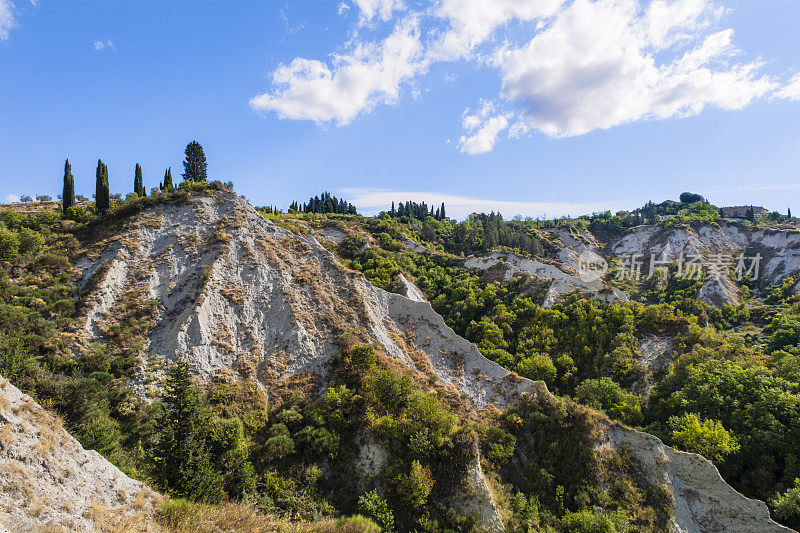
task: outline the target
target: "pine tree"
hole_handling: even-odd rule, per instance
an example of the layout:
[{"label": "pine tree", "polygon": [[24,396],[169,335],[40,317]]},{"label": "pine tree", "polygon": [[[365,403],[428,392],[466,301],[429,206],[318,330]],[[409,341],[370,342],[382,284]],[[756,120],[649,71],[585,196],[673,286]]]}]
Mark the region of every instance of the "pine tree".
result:
[{"label": "pine tree", "polygon": [[133,192],[137,194],[140,197],[146,197],[147,193],[143,185],[142,171],[140,165],[136,162],[135,169],[134,184],[134,188]]},{"label": "pine tree", "polygon": [[171,167],[165,171],[164,180],[160,185],[161,191],[166,192],[172,192],[174,189],[171,173]]},{"label": "pine tree", "polygon": [[208,416],[204,412],[199,398],[197,389],[192,382],[189,366],[185,361],[179,361],[177,365],[171,370],[166,381],[158,427],[160,428],[158,441],[153,451],[153,476],[158,487],[174,495],[208,503],[218,503],[224,498],[223,479],[220,473],[213,468],[207,443],[210,435]]},{"label": "pine tree", "polygon": [[96,183],[95,206],[98,213],[103,214],[108,210],[110,203],[108,173],[106,165],[99,159],[96,172]]},{"label": "pine tree", "polygon": [[67,214],[68,209],[74,206],[75,202],[74,185],[74,179],[71,170],[71,166],[67,158],[65,162],[62,201],[62,209],[64,214]]},{"label": "pine tree", "polygon": [[195,139],[187,145],[185,152],[184,169],[182,176],[185,180],[200,182],[207,182],[207,161],[202,147]]}]

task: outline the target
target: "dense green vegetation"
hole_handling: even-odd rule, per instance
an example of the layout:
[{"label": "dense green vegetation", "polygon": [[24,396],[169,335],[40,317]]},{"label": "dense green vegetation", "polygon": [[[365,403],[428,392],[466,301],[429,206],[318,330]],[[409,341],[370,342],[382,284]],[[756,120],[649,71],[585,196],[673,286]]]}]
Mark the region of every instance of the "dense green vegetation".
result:
[{"label": "dense green vegetation", "polygon": [[[791,276],[768,291],[764,300],[772,306],[714,308],[696,299],[702,281],[669,277],[667,283],[658,283],[657,277],[627,288],[640,302],[604,304],[572,295],[550,309],[541,308],[542,286],[527,275],[518,275],[507,282],[496,281],[489,273],[464,269],[460,258],[446,253],[437,232],[426,233],[417,225],[390,224],[385,220],[370,220],[362,223],[378,244],[361,251],[365,240],[353,236],[340,243],[335,251],[353,268],[361,271],[373,283],[388,290],[401,290],[398,273],[411,277],[451,328],[477,345],[484,355],[521,375],[546,382],[553,391],[605,412],[610,416],[650,432],[678,448],[702,454],[716,463],[729,483],[750,496],[769,501],[778,516],[777,501],[784,517],[792,514],[794,482],[800,477],[800,307]],[[671,366],[651,371],[640,364],[638,339],[651,334],[674,338],[675,358]],[[427,244],[432,253],[412,253],[399,244],[408,232]],[[699,201],[677,217],[708,216],[713,219],[716,214]],[[643,395],[642,383],[654,383],[649,395]]]}]

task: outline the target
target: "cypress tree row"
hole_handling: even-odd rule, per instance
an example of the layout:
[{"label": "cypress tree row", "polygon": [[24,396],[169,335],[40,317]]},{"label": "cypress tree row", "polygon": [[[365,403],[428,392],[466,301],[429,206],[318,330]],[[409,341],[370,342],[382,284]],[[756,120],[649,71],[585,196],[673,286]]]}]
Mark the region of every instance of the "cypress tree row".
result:
[{"label": "cypress tree row", "polygon": [[107,166],[99,159],[96,172],[96,182],[95,205],[97,212],[101,214],[106,212],[108,210],[110,203],[110,196]]},{"label": "cypress tree row", "polygon": [[146,197],[147,193],[143,185],[142,171],[140,166],[137,162],[135,166],[134,187],[134,192],[140,197]]},{"label": "cypress tree row", "polygon": [[204,182],[207,180],[207,161],[202,147],[195,139],[187,145],[185,152],[184,169],[182,176],[185,180]]},{"label": "cypress tree row", "polygon": [[171,173],[171,167],[165,171],[164,180],[160,185],[160,190],[166,192],[172,192],[174,189]]},{"label": "cypress tree row", "polygon": [[62,209],[64,214],[66,214],[68,209],[74,206],[75,202],[74,185],[74,179],[71,172],[71,166],[67,158],[65,162],[62,201]]}]

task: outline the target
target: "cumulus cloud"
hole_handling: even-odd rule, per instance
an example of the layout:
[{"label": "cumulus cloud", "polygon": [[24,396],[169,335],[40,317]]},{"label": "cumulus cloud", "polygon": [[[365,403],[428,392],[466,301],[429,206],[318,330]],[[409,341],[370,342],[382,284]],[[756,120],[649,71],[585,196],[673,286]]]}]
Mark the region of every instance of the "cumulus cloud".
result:
[{"label": "cumulus cloud", "polygon": [[349,10],[351,6],[348,3],[344,2],[340,2],[338,5],[337,10],[337,14],[341,16],[346,14]]},{"label": "cumulus cloud", "polygon": [[402,0],[353,0],[360,10],[362,23],[369,23],[376,17],[385,22],[391,19],[395,11],[401,11],[405,8]]},{"label": "cumulus cloud", "polygon": [[8,38],[10,30],[16,27],[17,23],[16,23],[13,11],[13,4],[8,0],[0,0],[0,40],[5,40]]},{"label": "cumulus cloud", "polygon": [[93,46],[95,51],[112,50],[117,50],[112,40],[106,40],[104,41],[100,40],[95,40]]},{"label": "cumulus cloud", "polygon": [[7,194],[5,197],[5,202],[8,203],[15,203],[20,201],[20,197],[18,195],[12,194]]},{"label": "cumulus cloud", "polygon": [[444,61],[465,57],[492,35],[498,27],[502,26],[513,20],[524,21],[550,17],[564,4],[566,0],[543,0],[531,1],[509,0],[493,0],[489,2],[482,0],[441,0],[434,10],[435,17],[447,21],[448,27],[434,42],[430,53],[433,58]]},{"label": "cumulus cloud", "polygon": [[461,137],[458,146],[460,152],[474,155],[492,151],[499,134],[509,128],[509,120],[513,115],[509,113],[497,113],[493,101],[483,101],[480,110],[475,113],[465,110],[462,119],[462,126],[469,134]]},{"label": "cumulus cloud", "polygon": [[[727,61],[739,53],[732,43],[733,29],[710,34],[702,41],[666,63],[660,63],[653,55],[675,39],[675,35],[696,28],[703,11],[697,8],[688,15],[664,17],[655,30],[650,16],[641,16],[636,0],[576,0],[556,17],[551,26],[520,47],[510,47],[499,52],[496,61],[501,72],[503,96],[520,107],[530,126],[550,136],[558,137],[579,135],[643,119],[681,117],[697,114],[709,105],[731,110],[739,109],[774,90],[777,86],[770,78],[759,74],[760,62],[729,65]],[[688,2],[673,2],[676,10]]]},{"label": "cumulus cloud", "polygon": [[698,114],[710,106],[726,110],[739,110],[757,100],[775,97],[800,101],[800,74],[786,85],[765,74],[761,59],[743,59],[744,53],[735,46],[733,30],[722,25],[727,12],[713,0],[449,0],[435,0],[405,4],[400,0],[351,0],[361,10],[358,27],[377,21],[397,20],[385,38],[366,43],[355,28],[343,52],[334,54],[329,62],[299,57],[274,69],[272,90],[250,100],[254,110],[274,112],[281,118],[344,125],[378,105],[397,103],[402,90],[435,63],[461,61],[487,68],[499,76],[500,94],[486,96],[499,102],[504,112],[466,112],[461,118],[465,133],[456,147],[467,155],[491,151],[502,134],[516,139],[537,131],[552,137],[570,137],[638,121],[677,118]]},{"label": "cumulus cloud", "polygon": [[332,66],[314,59],[295,58],[289,65],[282,65],[273,72],[274,91],[251,99],[251,106],[258,111],[274,111],[282,118],[298,120],[312,120],[321,124],[332,122],[341,125],[348,124],[361,113],[371,111],[378,103],[393,103],[399,96],[401,85],[425,69],[417,20],[410,17],[398,23],[392,33],[383,41],[376,43],[357,42],[349,53],[334,56]]},{"label": "cumulus cloud", "polygon": [[793,101],[800,101],[800,74],[797,74],[783,87],[776,93],[776,97],[783,99],[787,99]]},{"label": "cumulus cloud", "polygon": [[405,201],[411,199],[422,201],[435,206],[445,203],[448,216],[458,219],[464,219],[474,212],[501,212],[506,219],[516,216],[544,217],[577,216],[610,209],[614,210],[642,204],[647,200],[641,198],[622,200],[618,198],[609,201],[592,203],[537,202],[502,200],[488,200],[484,198],[475,198],[444,194],[428,191],[392,191],[364,188],[350,188],[339,191],[364,214],[376,214],[383,210],[387,210],[392,201]]}]

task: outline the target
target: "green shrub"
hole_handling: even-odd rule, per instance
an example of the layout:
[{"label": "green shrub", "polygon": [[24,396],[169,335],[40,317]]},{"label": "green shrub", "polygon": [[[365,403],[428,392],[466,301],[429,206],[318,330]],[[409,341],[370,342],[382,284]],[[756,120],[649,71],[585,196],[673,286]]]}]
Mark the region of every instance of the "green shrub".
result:
[{"label": "green shrub", "polygon": [[516,367],[516,372],[521,375],[529,379],[536,381],[543,381],[549,385],[553,384],[557,374],[557,370],[550,356],[546,354],[536,354],[530,357],[527,357],[521,360]]},{"label": "green shrub", "polygon": [[425,514],[425,510],[434,482],[430,469],[421,465],[419,461],[416,460],[412,462],[410,471],[408,474],[400,476],[396,489],[402,505],[417,516],[421,516]]},{"label": "green shrub", "polygon": [[414,387],[411,377],[407,374],[397,375],[389,370],[382,370],[374,373],[370,382],[370,389],[385,408],[391,413],[397,414],[404,410],[408,405],[409,400]]},{"label": "green shrub", "polygon": [[42,249],[44,247],[45,241],[44,237],[36,231],[26,228],[21,228],[18,233],[19,245],[19,253],[35,255],[39,253]]},{"label": "green shrub", "polygon": [[[340,517],[334,522],[335,530],[341,533],[379,533],[382,531],[381,527],[372,520],[370,518],[358,515],[348,517]],[[321,527],[319,531],[325,531]]]},{"label": "green shrub", "polygon": [[620,511],[591,511],[586,510],[572,513],[568,513],[562,518],[561,523],[563,530],[567,533],[625,533],[629,531],[629,522],[624,512]]},{"label": "green shrub", "polygon": [[687,414],[682,416],[671,417],[668,423],[672,431],[672,441],[681,449],[693,453],[698,453],[715,462],[719,462],[729,455],[738,451],[740,447],[738,443],[723,426],[719,421],[709,420],[701,420],[696,414]]},{"label": "green shrub", "polygon": [[599,379],[589,379],[584,381],[576,388],[575,397],[578,402],[596,409],[605,411],[610,417],[615,418],[629,425],[638,425],[642,423],[643,417],[639,398],[623,389],[610,378],[604,377]]},{"label": "green shrub", "polygon": [[501,465],[508,461],[514,454],[516,446],[516,437],[506,432],[499,428],[490,427],[481,440],[484,455],[488,460]]},{"label": "green shrub", "polygon": [[385,499],[381,498],[375,490],[363,494],[359,497],[356,509],[358,513],[367,517],[374,521],[384,533],[393,531],[394,527],[394,516]]},{"label": "green shrub", "polygon": [[353,370],[359,373],[365,373],[375,367],[377,360],[373,347],[368,345],[358,346],[350,350],[350,365]]},{"label": "green shrub", "polygon": [[295,448],[295,444],[292,438],[286,434],[279,434],[267,439],[263,447],[264,453],[268,461],[276,461],[294,453]]},{"label": "green shrub", "polygon": [[17,257],[19,253],[20,243],[19,238],[17,233],[6,228],[0,227],[0,260],[10,261]]},{"label": "green shrub", "polygon": [[774,517],[780,522],[785,525],[796,529],[800,529],[800,479],[795,479],[794,486],[788,489],[785,493],[776,495],[770,502]]},{"label": "green shrub", "polygon": [[241,446],[244,440],[244,427],[242,421],[237,418],[232,419],[217,419],[213,421],[211,428],[211,440],[212,448],[216,453],[221,454],[230,451],[235,450]]}]

